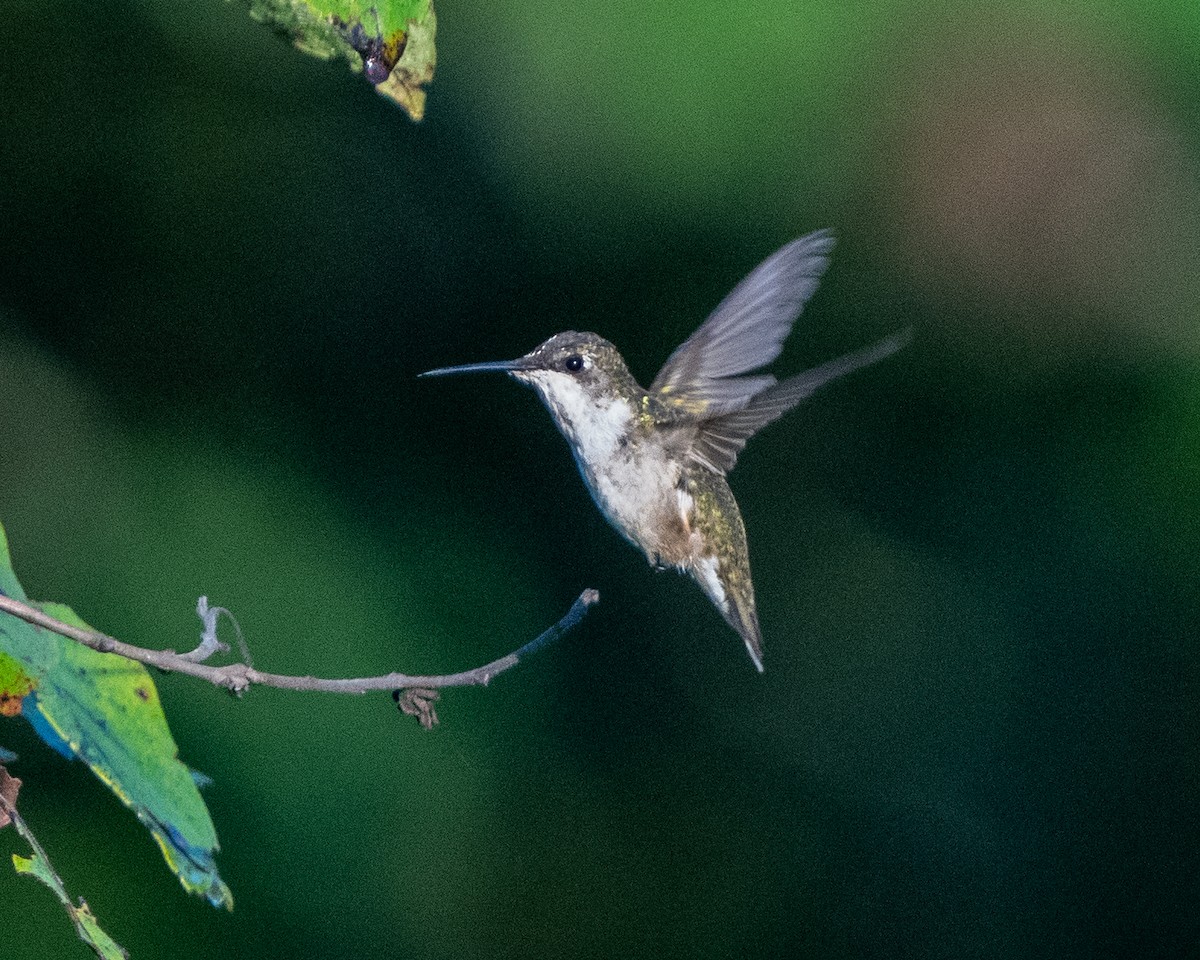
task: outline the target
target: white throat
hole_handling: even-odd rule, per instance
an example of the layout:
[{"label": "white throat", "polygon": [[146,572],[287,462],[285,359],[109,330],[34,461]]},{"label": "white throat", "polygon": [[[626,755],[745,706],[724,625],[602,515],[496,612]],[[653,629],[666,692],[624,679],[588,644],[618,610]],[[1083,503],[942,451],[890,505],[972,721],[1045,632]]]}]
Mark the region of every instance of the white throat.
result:
[{"label": "white throat", "polygon": [[553,371],[538,371],[527,376],[555,418],[561,431],[570,443],[582,469],[588,474],[592,465],[599,467],[617,456],[628,437],[634,414],[632,406],[626,399],[616,396],[594,398],[571,376]]}]

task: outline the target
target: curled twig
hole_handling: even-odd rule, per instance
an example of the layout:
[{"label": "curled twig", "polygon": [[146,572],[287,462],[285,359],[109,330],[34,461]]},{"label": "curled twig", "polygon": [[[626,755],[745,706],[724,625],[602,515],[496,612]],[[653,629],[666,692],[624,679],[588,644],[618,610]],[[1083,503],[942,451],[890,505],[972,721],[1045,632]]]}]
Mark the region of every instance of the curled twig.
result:
[{"label": "curled twig", "polygon": [[196,612],[203,625],[200,644],[191,651],[179,655],[184,659],[194,662],[205,662],[215,653],[229,651],[229,645],[219,641],[217,637],[217,626],[220,615],[224,614],[232,623],[238,638],[239,649],[244,663],[249,666],[253,666],[248,646],[236,617],[227,608],[219,606],[209,607],[207,596],[199,596],[197,604]]}]

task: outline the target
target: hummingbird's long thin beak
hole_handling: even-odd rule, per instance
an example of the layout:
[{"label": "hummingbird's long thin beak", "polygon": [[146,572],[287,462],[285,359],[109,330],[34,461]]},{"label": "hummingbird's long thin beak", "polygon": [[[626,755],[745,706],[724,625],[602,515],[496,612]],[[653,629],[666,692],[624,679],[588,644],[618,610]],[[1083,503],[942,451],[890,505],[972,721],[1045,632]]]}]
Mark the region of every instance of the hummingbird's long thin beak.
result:
[{"label": "hummingbird's long thin beak", "polygon": [[420,377],[440,376],[464,373],[481,372],[512,372],[523,369],[522,359],[510,361],[495,361],[461,365],[436,369],[419,374]]}]

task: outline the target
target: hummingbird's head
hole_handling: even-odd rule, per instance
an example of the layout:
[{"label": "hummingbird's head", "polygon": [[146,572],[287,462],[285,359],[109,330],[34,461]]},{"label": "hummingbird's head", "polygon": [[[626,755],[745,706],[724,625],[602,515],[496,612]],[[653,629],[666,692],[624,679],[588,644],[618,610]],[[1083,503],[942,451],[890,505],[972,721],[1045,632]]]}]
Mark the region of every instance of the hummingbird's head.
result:
[{"label": "hummingbird's head", "polygon": [[510,373],[514,378],[535,388],[561,431],[584,460],[610,457],[623,437],[627,436],[639,388],[629,373],[623,359],[613,344],[594,333],[567,331],[554,336],[517,361]]},{"label": "hummingbird's head", "polygon": [[432,370],[422,376],[488,371],[507,372],[516,379],[535,388],[563,431],[573,440],[583,433],[590,433],[597,417],[606,418],[620,400],[632,405],[641,389],[630,374],[621,356],[613,344],[594,333],[567,331],[553,336],[526,355],[515,360],[474,364]]},{"label": "hummingbird's head", "polygon": [[540,392],[571,392],[581,390],[592,394],[601,393],[621,375],[629,376],[624,362],[613,344],[594,333],[567,331],[551,337],[528,354],[513,363],[510,371],[514,378],[538,388]]}]

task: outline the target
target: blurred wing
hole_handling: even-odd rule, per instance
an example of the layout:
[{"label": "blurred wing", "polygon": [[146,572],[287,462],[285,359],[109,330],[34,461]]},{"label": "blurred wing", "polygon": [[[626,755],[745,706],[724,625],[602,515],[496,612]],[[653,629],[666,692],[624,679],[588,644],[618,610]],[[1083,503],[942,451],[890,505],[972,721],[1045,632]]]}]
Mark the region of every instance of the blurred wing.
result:
[{"label": "blurred wing", "polygon": [[787,244],[758,266],[729,294],[699,329],[672,354],[649,389],[666,402],[695,415],[716,415],[742,407],[754,396],[776,383],[771,375],[736,376],[759,368],[775,359],[808,298],[813,294],[826,267],[834,241],[831,231],[821,230]]},{"label": "blurred wing", "polygon": [[689,454],[692,460],[722,475],[732,469],[740,452],[750,437],[763,427],[774,421],[825,384],[895,353],[910,341],[913,332],[908,328],[859,351],[835,359],[775,385],[754,396],[745,407],[703,422]]}]

